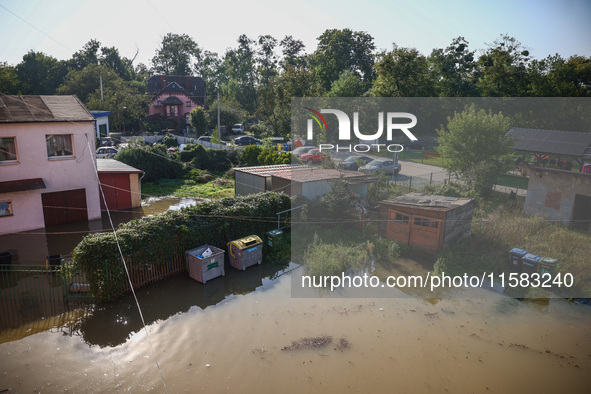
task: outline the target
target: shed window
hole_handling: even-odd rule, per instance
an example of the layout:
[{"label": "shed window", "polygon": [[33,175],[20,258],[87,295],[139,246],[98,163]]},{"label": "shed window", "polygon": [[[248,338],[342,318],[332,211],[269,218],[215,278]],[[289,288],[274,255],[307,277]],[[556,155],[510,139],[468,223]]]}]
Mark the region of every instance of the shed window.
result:
[{"label": "shed window", "polygon": [[407,224],[408,224],[409,220],[409,216],[398,213],[396,213],[396,215],[395,220],[402,223]]},{"label": "shed window", "polygon": [[15,137],[4,137],[0,139],[0,162],[7,162],[16,161],[17,157]]},{"label": "shed window", "polygon": [[48,158],[56,158],[66,156],[73,156],[73,134],[61,134],[59,135],[46,135],[46,142]]},{"label": "shed window", "polygon": [[433,228],[438,228],[438,222],[433,220],[427,219],[428,218],[415,217],[414,220],[414,225]]}]

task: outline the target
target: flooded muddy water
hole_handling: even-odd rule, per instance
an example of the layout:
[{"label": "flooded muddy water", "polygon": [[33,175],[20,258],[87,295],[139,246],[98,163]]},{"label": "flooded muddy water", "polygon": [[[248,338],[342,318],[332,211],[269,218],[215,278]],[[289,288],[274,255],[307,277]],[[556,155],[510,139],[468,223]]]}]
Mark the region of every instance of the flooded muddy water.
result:
[{"label": "flooded muddy water", "polygon": [[[413,298],[351,299],[343,298],[291,298],[291,275],[298,275],[300,267],[288,272],[264,264],[244,272],[230,270],[225,278],[217,278],[203,285],[182,275],[142,289],[138,293],[154,350],[153,354],[142,328],[135,304],[131,298],[90,311],[59,328],[0,344],[0,389],[10,389],[16,392],[165,392],[156,364],[158,360],[169,392],[273,392],[339,393],[344,392],[440,392],[463,393],[552,392],[587,393],[591,387],[591,307],[558,300],[537,303],[517,301],[491,291],[477,290],[463,298],[440,300]],[[322,347],[294,350],[283,350],[302,338],[333,338]]]},{"label": "flooded muddy water", "polygon": [[[112,231],[108,215],[103,214],[102,218],[86,222],[72,223],[17,233],[0,235],[0,252],[12,251],[13,257],[13,264],[30,265],[44,265],[46,256],[62,254],[66,259],[70,257],[71,252],[86,235],[97,232]],[[182,198],[166,196],[168,197],[153,197],[142,201],[142,206],[131,210],[111,211],[111,217],[115,227],[134,219],[153,215],[170,210],[178,210],[204,200],[196,198]]]}]

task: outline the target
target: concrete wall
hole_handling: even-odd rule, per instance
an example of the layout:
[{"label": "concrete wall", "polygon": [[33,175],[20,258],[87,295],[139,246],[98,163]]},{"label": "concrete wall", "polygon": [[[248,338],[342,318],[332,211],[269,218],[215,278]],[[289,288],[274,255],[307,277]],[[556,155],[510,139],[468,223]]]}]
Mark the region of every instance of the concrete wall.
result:
[{"label": "concrete wall", "polygon": [[[16,137],[17,157],[17,162],[0,164],[0,181],[9,181],[36,178],[42,178],[46,186],[46,189],[0,194],[0,201],[12,200],[13,216],[0,217],[0,234],[16,232],[45,227],[40,194],[44,193],[84,188],[86,192],[88,215],[89,220],[101,217],[97,179],[93,163],[96,163],[95,150],[95,133],[94,122],[48,122],[46,123],[28,123],[0,124],[0,137]],[[49,134],[73,134],[73,156],[48,159],[45,136]]]},{"label": "concrete wall", "polygon": [[528,167],[529,182],[525,204],[524,212],[529,215],[537,215],[545,217],[551,220],[558,221],[568,225],[573,218],[573,207],[576,194],[587,196],[591,196],[591,174],[586,174],[559,170],[534,167]]}]

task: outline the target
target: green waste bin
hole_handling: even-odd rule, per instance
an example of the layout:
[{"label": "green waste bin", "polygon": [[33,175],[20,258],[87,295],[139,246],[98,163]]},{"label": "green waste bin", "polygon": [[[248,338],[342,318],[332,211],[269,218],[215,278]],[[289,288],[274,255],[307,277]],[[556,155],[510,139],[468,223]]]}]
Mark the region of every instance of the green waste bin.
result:
[{"label": "green waste bin", "polygon": [[544,257],[540,259],[539,264],[539,271],[541,275],[548,273],[553,276],[555,274],[556,270],[557,263],[557,259],[550,257]]},{"label": "green waste bin", "polygon": [[277,229],[276,229],[268,231],[265,235],[266,235],[266,242],[267,246],[272,250],[276,243],[283,235],[283,230]]}]

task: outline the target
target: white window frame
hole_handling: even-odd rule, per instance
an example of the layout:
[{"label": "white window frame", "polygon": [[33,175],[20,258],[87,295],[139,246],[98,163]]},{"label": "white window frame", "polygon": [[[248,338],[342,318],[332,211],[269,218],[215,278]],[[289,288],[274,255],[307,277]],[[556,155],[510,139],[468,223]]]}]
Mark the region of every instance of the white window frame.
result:
[{"label": "white window frame", "polygon": [[[46,137],[46,143],[47,155],[49,160],[56,160],[71,159],[75,158],[74,145],[74,138],[73,134],[48,134],[44,137]],[[50,149],[48,144],[50,137],[66,137],[69,136],[70,140],[70,144],[71,150],[70,154],[65,154],[66,151],[63,149],[61,150],[62,154],[57,154],[58,150],[54,150],[55,154],[50,155]],[[60,145],[57,142],[56,145]]]},{"label": "white window frame", "polygon": [[9,164],[17,164],[18,162],[18,148],[16,140],[16,136],[2,136],[4,137],[0,137],[0,139],[12,139],[13,141],[15,152],[14,151],[15,158],[13,159],[0,160],[0,165]]}]

